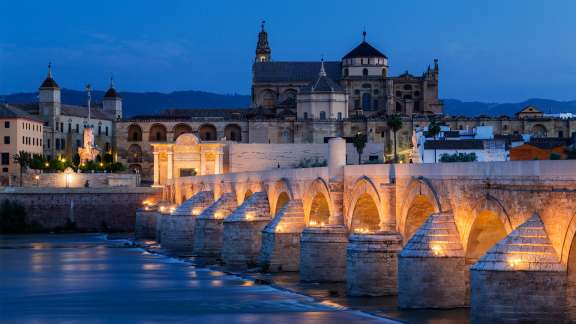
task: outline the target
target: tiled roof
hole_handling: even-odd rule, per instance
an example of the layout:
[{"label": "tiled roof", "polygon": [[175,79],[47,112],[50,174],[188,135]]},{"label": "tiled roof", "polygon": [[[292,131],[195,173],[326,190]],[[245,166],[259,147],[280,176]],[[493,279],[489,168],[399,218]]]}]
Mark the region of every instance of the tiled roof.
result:
[{"label": "tiled roof", "polygon": [[480,150],[484,149],[484,141],[477,139],[466,139],[464,140],[438,140],[426,141],[424,144],[424,148],[427,149],[452,150]]},{"label": "tiled roof", "polygon": [[55,81],[52,77],[48,76],[43,82],[40,87],[41,88],[59,88],[58,84]]},{"label": "tiled roof", "polygon": [[0,118],[22,118],[36,121],[41,122],[43,122],[43,120],[37,116],[32,115],[27,112],[9,104],[4,104],[0,105]]},{"label": "tiled roof", "polygon": [[116,88],[110,87],[104,95],[104,98],[120,98],[120,97],[115,89]]},{"label": "tiled roof", "polygon": [[[61,104],[61,116],[73,116],[78,117],[87,118],[88,114],[87,107],[81,106]],[[29,103],[25,104],[10,104],[10,105],[22,110],[40,119],[44,119],[44,116],[39,116],[39,107],[38,103]],[[113,120],[113,116],[107,113],[103,112],[101,106],[97,105],[94,105],[91,110],[91,118],[105,120]]]},{"label": "tiled roof", "polygon": [[302,93],[312,93],[312,92],[316,93],[323,92],[327,93],[338,92],[344,92],[344,89],[338,84],[331,79],[326,76],[320,76],[314,81],[309,84],[302,89]]},{"label": "tiled roof", "polygon": [[365,41],[364,41],[356,47],[343,57],[343,59],[351,58],[370,57],[380,57],[387,58],[386,56],[367,42]]},{"label": "tiled roof", "polygon": [[[308,83],[317,79],[321,63],[319,62],[258,62],[253,64],[253,82],[257,83],[260,82],[293,82],[297,83],[304,82]],[[337,82],[341,79],[341,63],[337,61],[331,61],[329,62],[324,62],[324,67],[328,77]]]},{"label": "tiled roof", "polygon": [[529,142],[527,144],[537,147],[541,149],[550,149],[563,146],[567,146],[570,145],[571,140],[567,138],[531,138]]}]

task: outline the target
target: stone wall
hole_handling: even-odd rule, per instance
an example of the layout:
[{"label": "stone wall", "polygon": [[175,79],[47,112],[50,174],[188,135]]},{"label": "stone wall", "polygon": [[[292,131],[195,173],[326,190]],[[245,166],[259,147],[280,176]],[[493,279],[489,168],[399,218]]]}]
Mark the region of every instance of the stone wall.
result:
[{"label": "stone wall", "polygon": [[77,188],[81,188],[86,186],[86,182],[88,182],[88,187],[93,188],[116,187],[135,187],[139,185],[140,181],[140,176],[137,174],[126,173],[122,174],[118,173],[73,173],[67,174],[63,172],[57,173],[44,173],[38,174],[31,172],[24,175],[23,180],[23,186],[30,187]]},{"label": "stone wall", "polygon": [[[229,172],[237,172],[256,171],[277,168],[279,164],[281,168],[291,168],[296,166],[305,159],[316,159],[319,161],[327,161],[329,155],[328,144],[230,144],[228,148]],[[378,159],[382,160],[384,147],[380,144],[374,143],[367,143],[362,155],[362,161],[368,161],[370,156],[374,156]],[[358,154],[353,145],[349,143],[347,146],[347,164],[358,164]]]},{"label": "stone wall", "polygon": [[25,206],[27,223],[37,223],[43,230],[50,231],[75,224],[73,229],[80,231],[99,231],[107,228],[112,231],[134,231],[136,210],[142,206],[142,202],[147,199],[159,199],[161,191],[155,188],[50,188],[5,188],[0,190],[0,201],[9,200]]}]

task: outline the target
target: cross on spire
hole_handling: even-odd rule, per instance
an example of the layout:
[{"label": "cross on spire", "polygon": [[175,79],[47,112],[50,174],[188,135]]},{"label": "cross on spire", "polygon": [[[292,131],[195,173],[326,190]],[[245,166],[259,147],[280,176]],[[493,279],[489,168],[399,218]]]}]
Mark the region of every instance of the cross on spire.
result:
[{"label": "cross on spire", "polygon": [[265,30],[265,25],[266,21],[264,20],[262,20],[261,23],[261,31],[264,32]]},{"label": "cross on spire", "polygon": [[321,62],[321,67],[319,75],[321,77],[325,77],[327,75],[325,71],[324,64],[324,58],[322,55]]},{"label": "cross on spire", "polygon": [[48,67],[48,78],[52,78],[52,64],[53,63],[49,62]]},{"label": "cross on spire", "polygon": [[367,31],[366,33],[366,29],[365,26],[362,34],[363,40],[364,43],[366,41],[366,37]]}]

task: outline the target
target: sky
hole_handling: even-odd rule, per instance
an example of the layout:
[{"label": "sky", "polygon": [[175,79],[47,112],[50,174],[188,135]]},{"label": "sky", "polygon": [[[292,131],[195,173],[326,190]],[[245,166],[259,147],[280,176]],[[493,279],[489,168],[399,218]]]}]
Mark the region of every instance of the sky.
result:
[{"label": "sky", "polygon": [[97,89],[106,89],[111,74],[119,91],[155,91],[200,90],[221,93],[250,94],[251,70],[260,20],[266,20],[273,60],[318,60],[323,56],[328,60],[338,60],[361,41],[361,33],[366,28],[368,41],[388,56],[391,75],[397,75],[407,71],[419,75],[438,57],[440,65],[440,97],[470,101],[515,102],[535,97],[562,100],[576,100],[576,1],[498,0],[468,1],[455,0],[357,1],[224,1],[128,0],[70,1],[19,0],[3,2],[0,23],[0,94],[35,91],[45,77],[48,62],[52,62],[55,79],[62,88],[83,89],[87,82]]}]

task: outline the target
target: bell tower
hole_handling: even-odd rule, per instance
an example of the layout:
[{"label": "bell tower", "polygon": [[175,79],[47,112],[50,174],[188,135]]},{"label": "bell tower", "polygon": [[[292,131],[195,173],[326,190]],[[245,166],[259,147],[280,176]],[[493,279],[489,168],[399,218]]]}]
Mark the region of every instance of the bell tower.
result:
[{"label": "bell tower", "polygon": [[261,26],[261,30],[258,35],[258,40],[256,50],[256,54],[255,61],[258,62],[269,62],[271,59],[271,50],[269,46],[268,39],[268,35],[266,31],[265,30],[265,21],[262,21]]},{"label": "bell tower", "polygon": [[40,114],[44,116],[48,116],[49,126],[54,127],[55,121],[60,114],[61,108],[61,93],[60,89],[58,85],[55,81],[52,76],[52,66],[49,62],[47,76],[41,85],[39,89],[39,96],[38,94],[39,102]]}]

